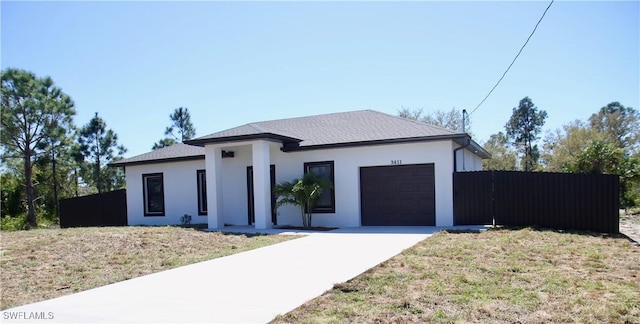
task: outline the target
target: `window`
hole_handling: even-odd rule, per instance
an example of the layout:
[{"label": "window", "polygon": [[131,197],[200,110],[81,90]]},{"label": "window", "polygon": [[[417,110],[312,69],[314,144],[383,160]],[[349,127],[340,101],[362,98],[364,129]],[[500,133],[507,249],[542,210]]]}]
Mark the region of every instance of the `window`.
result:
[{"label": "window", "polygon": [[207,202],[206,179],[206,170],[197,170],[197,182],[198,204],[198,215],[207,215]]},{"label": "window", "polygon": [[154,174],[142,174],[143,182],[144,213],[144,216],[165,216],[164,195],[163,173],[156,173]]},{"label": "window", "polygon": [[[304,163],[304,173],[311,172],[328,181],[333,185],[334,183],[334,161],[327,161],[325,162],[312,162]],[[334,189],[324,189],[320,197],[319,197],[313,212],[316,213],[335,213],[335,193]]]}]

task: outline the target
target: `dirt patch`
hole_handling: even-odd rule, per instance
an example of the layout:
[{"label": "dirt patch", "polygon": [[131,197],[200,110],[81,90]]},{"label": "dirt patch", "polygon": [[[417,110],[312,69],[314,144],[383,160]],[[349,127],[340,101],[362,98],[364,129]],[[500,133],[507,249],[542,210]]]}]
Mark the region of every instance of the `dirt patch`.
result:
[{"label": "dirt patch", "polygon": [[620,229],[619,227],[621,233],[627,236],[634,241],[635,241],[636,245],[640,246],[640,212],[637,209],[635,213],[629,212],[628,214],[622,211],[620,217]]}]

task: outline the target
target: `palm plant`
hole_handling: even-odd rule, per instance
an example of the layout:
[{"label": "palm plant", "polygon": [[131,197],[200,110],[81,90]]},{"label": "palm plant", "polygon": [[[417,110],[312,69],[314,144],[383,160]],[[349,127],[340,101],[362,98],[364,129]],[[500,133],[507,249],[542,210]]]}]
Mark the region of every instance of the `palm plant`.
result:
[{"label": "palm plant", "polygon": [[304,227],[311,227],[312,221],[312,212],[316,204],[324,189],[328,189],[332,188],[332,184],[328,181],[320,177],[316,174],[312,172],[306,172],[301,179],[295,179],[290,182],[285,181],[276,185],[274,192],[278,199],[275,206],[276,209],[282,205],[289,204],[299,206],[302,216],[302,222]]}]

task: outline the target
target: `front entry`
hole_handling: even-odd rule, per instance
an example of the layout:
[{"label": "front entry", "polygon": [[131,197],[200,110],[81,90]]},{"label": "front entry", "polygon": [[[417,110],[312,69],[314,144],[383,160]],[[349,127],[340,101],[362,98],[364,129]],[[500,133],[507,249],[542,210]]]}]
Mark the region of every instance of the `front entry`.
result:
[{"label": "front entry", "polygon": [[[248,224],[252,226],[255,222],[255,215],[254,194],[253,171],[253,167],[248,165],[247,170],[247,182],[248,204]],[[277,225],[277,221],[276,212],[273,207],[275,206],[276,201],[276,197],[274,196],[275,182],[275,165],[270,165],[270,174],[271,208],[272,221],[273,225]]]}]

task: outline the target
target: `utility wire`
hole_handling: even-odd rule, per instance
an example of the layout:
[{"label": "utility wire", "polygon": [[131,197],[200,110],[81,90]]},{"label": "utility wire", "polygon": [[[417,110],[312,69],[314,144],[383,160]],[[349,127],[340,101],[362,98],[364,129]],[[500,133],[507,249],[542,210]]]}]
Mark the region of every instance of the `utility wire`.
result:
[{"label": "utility wire", "polygon": [[551,1],[536,24],[533,30],[511,63],[494,86],[484,98],[467,116],[471,116],[486,100],[501,82],[507,73],[513,65],[529,41],[536,31],[538,26],[544,17],[551,6],[555,0],[551,0]]}]

